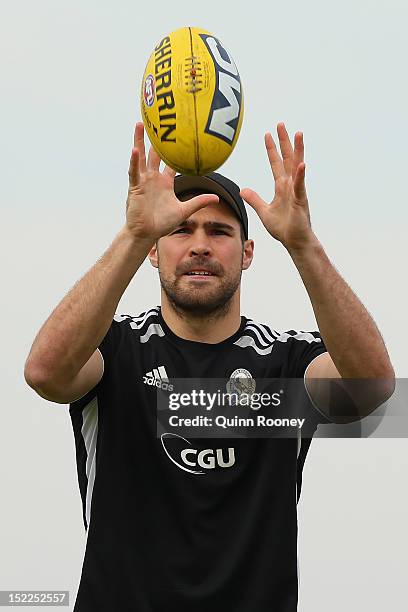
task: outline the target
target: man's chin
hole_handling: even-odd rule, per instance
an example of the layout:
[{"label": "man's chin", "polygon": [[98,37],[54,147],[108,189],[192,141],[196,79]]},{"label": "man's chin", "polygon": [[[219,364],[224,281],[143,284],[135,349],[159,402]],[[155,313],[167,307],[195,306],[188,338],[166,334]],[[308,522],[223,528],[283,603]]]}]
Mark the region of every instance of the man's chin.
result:
[{"label": "man's chin", "polygon": [[175,310],[181,313],[192,314],[199,317],[228,311],[233,296],[239,287],[240,277],[235,280],[228,283],[224,282],[219,283],[220,277],[209,280],[186,282],[184,279],[175,283],[169,283],[160,276],[161,285],[169,301],[173,306]]},{"label": "man's chin", "polygon": [[222,310],[228,309],[230,301],[232,296],[228,294],[214,295],[214,291],[205,290],[205,288],[199,288],[199,290],[192,289],[187,292],[183,291],[174,292],[170,292],[164,289],[168,299],[176,311],[195,315],[196,316],[201,316],[213,314]]},{"label": "man's chin", "polygon": [[223,308],[230,298],[221,297],[215,298],[214,296],[206,295],[196,296],[192,295],[186,296],[175,295],[171,296],[167,296],[176,309],[188,313],[193,313],[197,315],[213,313]]}]

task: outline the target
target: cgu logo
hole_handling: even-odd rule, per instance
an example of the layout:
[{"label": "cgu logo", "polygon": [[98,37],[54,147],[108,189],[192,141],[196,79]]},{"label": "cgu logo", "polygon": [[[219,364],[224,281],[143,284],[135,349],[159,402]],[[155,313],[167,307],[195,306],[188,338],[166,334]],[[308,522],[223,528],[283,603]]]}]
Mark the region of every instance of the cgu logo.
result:
[{"label": "cgu logo", "polygon": [[[232,467],[235,463],[235,459],[234,448],[228,448],[228,457],[226,461],[224,458],[224,453],[225,449],[204,449],[199,451],[193,448],[184,448],[180,451],[173,452],[170,454],[163,441],[169,437],[179,438],[191,446],[191,442],[177,434],[169,433],[165,433],[161,435],[161,441],[166,454],[173,463],[183,470],[195,474],[203,474],[208,473],[207,470],[215,469],[217,466],[221,468],[227,468]],[[200,467],[207,471],[189,469],[187,466],[194,468]],[[182,463],[177,462],[178,457]],[[172,455],[176,455],[175,459]]]},{"label": "cgu logo", "polygon": [[213,59],[216,76],[216,82],[214,94],[205,131],[218,137],[230,144],[233,142],[237,129],[242,103],[242,94],[240,77],[236,66],[233,60],[225,49],[218,40],[211,36],[200,34],[201,37]]}]

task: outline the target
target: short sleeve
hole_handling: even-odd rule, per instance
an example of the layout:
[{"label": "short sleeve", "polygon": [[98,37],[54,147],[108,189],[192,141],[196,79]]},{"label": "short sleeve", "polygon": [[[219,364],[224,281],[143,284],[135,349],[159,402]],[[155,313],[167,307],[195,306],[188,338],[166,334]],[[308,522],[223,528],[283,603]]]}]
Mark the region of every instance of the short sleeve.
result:
[{"label": "short sleeve", "polygon": [[[285,378],[305,378],[306,369],[315,358],[328,351],[321,336],[319,331],[302,331],[290,330],[279,335],[277,339],[280,344],[280,349],[282,352],[282,365],[281,376]],[[326,424],[331,422],[317,407],[313,402],[307,390],[305,384],[302,395],[302,404],[308,416],[309,426],[313,432],[316,428],[319,423]]]},{"label": "short sleeve", "polygon": [[282,347],[284,353],[282,373],[282,377],[293,378],[303,378],[308,365],[318,356],[328,351],[318,331],[300,331],[290,330],[279,335],[277,339],[284,347]]},{"label": "short sleeve", "polygon": [[123,337],[124,327],[123,322],[127,320],[130,316],[126,315],[115,315],[106,334],[97,348],[101,353],[103,361],[103,374],[99,383],[83,396],[70,403],[70,411],[83,408],[86,405],[93,399],[102,388],[105,382],[109,378],[110,370],[115,359]]}]

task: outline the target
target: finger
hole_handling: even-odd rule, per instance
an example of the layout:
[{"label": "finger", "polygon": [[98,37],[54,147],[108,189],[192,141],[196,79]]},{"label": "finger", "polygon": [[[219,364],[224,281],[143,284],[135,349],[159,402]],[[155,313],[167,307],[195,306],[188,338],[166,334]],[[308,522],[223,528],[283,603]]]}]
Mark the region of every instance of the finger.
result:
[{"label": "finger", "polygon": [[271,134],[267,133],[265,136],[265,144],[267,151],[267,153],[273,174],[275,181],[280,177],[285,175],[285,169],[282,160],[277,151],[276,146]]},{"label": "finger", "polygon": [[137,148],[139,155],[139,172],[145,172],[146,168],[146,158],[144,140],[144,126],[142,122],[138,122],[136,125],[134,137],[134,147]]},{"label": "finger", "polygon": [[219,203],[219,197],[214,194],[203,194],[180,203],[182,207],[184,220],[194,213],[203,208],[208,204],[215,203]]},{"label": "finger", "polygon": [[160,166],[161,159],[159,155],[153,147],[152,145],[149,150],[147,165],[147,167],[151,170],[159,170]]},{"label": "finger", "polygon": [[287,175],[290,176],[292,175],[293,153],[293,149],[285,126],[283,122],[282,122],[277,125],[277,131],[283,160],[283,164]]},{"label": "finger", "polygon": [[173,178],[175,177],[177,173],[174,169],[167,165],[166,165],[164,170],[163,173]]},{"label": "finger", "polygon": [[140,180],[139,165],[139,153],[137,149],[133,148],[132,150],[128,174],[129,176],[129,187],[134,187],[138,185]]},{"label": "finger", "polygon": [[256,212],[260,217],[263,210],[267,205],[265,201],[254,191],[248,188],[245,188],[240,191],[241,196]]},{"label": "finger", "polygon": [[303,203],[307,202],[307,197],[305,185],[305,162],[301,162],[297,168],[295,175],[294,183],[293,185],[295,197],[298,203]]},{"label": "finger", "polygon": [[296,171],[300,163],[304,162],[304,151],[303,132],[296,132],[294,139],[294,151],[293,162],[292,175],[292,179],[295,180]]},{"label": "finger", "polygon": [[133,146],[134,147],[136,147],[137,133],[139,123],[138,121],[135,125],[134,133]]}]

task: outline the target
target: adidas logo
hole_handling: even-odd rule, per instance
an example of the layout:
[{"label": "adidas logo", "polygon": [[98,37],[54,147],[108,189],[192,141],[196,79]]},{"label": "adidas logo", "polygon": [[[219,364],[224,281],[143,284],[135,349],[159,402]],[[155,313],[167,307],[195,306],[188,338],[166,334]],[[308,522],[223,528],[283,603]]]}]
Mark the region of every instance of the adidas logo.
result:
[{"label": "adidas logo", "polygon": [[143,383],[150,386],[154,386],[163,390],[173,391],[173,385],[169,383],[169,381],[166,370],[164,366],[158,366],[158,368],[153,368],[153,370],[146,373],[143,377]]}]

